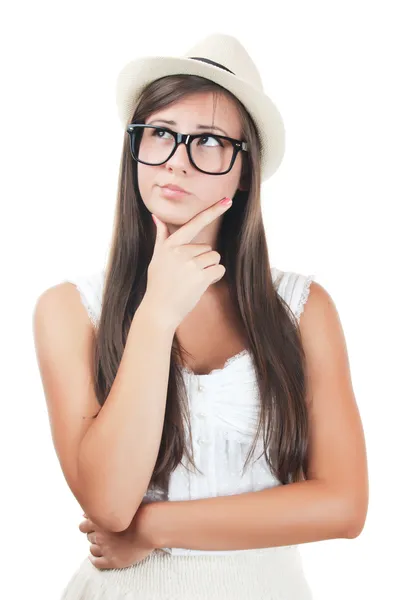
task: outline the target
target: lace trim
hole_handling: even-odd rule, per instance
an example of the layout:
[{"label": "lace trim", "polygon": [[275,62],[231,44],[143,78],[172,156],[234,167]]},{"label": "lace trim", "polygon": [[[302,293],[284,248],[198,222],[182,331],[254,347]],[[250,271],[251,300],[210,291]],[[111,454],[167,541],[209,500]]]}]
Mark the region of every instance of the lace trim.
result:
[{"label": "lace trim", "polygon": [[248,354],[248,350],[246,349],[243,350],[235,355],[227,359],[223,368],[227,367],[229,365],[237,360],[243,356]]},{"label": "lace trim", "polygon": [[86,309],[91,322],[95,329],[99,328],[98,327],[98,321],[97,316],[93,310],[86,297],[81,287],[77,284],[75,284],[80,294],[81,298],[81,300]]},{"label": "lace trim", "polygon": [[298,321],[300,320],[300,317],[304,310],[304,307],[309,295],[311,282],[314,280],[315,276],[316,275],[312,274],[307,276],[304,285],[300,300],[298,305],[296,309],[295,315]]},{"label": "lace trim", "polygon": [[217,368],[212,370],[208,373],[199,375],[195,373],[189,368],[185,366],[180,366],[180,369],[189,375],[200,377],[206,377],[212,374],[223,371],[231,364],[244,356],[248,355],[248,350],[244,349],[235,355],[228,358],[225,362],[224,366],[221,368]]}]

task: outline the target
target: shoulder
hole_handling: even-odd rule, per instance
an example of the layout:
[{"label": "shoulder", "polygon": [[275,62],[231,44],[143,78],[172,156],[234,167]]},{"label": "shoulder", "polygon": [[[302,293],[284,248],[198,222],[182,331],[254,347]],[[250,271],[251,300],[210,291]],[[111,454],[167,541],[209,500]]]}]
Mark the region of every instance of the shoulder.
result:
[{"label": "shoulder", "polygon": [[333,298],[327,289],[317,282],[313,281],[310,286],[308,298],[300,324],[300,329],[303,340],[309,352],[314,354],[317,358],[320,351],[328,351],[328,347],[331,352],[340,349],[341,353],[345,351],[345,343],[344,334],[339,314]]},{"label": "shoulder", "polygon": [[66,278],[57,284],[45,290],[38,299],[36,305],[36,309],[46,313],[60,310],[64,312],[72,307],[75,301],[79,313],[79,305],[83,305],[92,326],[97,327],[99,321],[101,310],[104,279],[104,269],[100,269],[90,273],[84,274],[76,274]]},{"label": "shoulder", "polygon": [[307,297],[307,302],[303,304],[302,316],[299,322],[299,328],[303,346],[305,352],[309,374],[314,383],[330,381],[330,385],[334,385],[335,378],[348,381],[350,377],[350,368],[344,329],[334,301],[328,290],[316,281],[311,281]]},{"label": "shoulder", "polygon": [[72,283],[78,292],[80,297],[81,302],[85,308],[94,327],[97,328],[100,317],[102,307],[104,283],[105,270],[103,267],[102,269],[98,269],[87,274],[78,274],[64,280],[64,283]]},{"label": "shoulder", "polygon": [[309,370],[315,379],[327,378],[329,373],[336,369],[337,377],[341,373],[345,379],[349,370],[348,356],[344,331],[336,305],[329,291],[314,279],[314,275],[309,275],[293,272],[276,271],[274,281],[278,291],[286,301],[297,320]]}]

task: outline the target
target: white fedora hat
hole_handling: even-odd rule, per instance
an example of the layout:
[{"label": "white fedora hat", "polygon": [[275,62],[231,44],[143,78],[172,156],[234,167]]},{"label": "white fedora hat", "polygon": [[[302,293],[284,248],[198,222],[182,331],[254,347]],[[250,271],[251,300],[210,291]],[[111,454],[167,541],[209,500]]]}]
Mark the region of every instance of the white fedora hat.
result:
[{"label": "white fedora hat", "polygon": [[144,87],[155,80],[168,75],[181,74],[193,74],[212,80],[228,90],[240,100],[252,117],[258,130],[261,142],[261,181],[268,179],[278,168],[283,158],[285,147],[285,130],[281,115],[274,103],[264,92],[259,71],[243,45],[234,37],[227,34],[216,33],[209,35],[193,46],[181,57],[167,56],[149,56],[137,58],[124,66],[117,76],[116,87],[116,98],[118,114],[125,129],[128,125],[137,101]]}]

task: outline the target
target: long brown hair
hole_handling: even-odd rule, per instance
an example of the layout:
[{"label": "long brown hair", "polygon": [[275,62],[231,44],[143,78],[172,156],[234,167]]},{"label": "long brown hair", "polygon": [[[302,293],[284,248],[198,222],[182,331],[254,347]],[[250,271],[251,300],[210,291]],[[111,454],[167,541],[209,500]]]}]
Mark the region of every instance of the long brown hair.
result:
[{"label": "long brown hair", "polygon": [[[305,383],[305,358],[297,322],[289,306],[277,292],[272,280],[260,202],[260,141],[254,121],[242,103],[226,89],[207,79],[193,75],[176,75],[159,78],[143,90],[129,123],[143,123],[149,115],[195,92],[212,92],[215,98],[224,93],[235,102],[239,112],[242,129],[242,139],[248,141],[249,153],[243,153],[242,176],[247,182],[246,191],[237,190],[231,208],[223,215],[216,248],[226,269],[224,276],[236,311],[247,337],[249,351],[253,359],[260,393],[260,416],[256,434],[245,463],[245,469],[254,451],[261,428],[264,440],[264,456],[273,474],[283,484],[299,481],[307,476],[308,422]],[[102,310],[98,324],[94,357],[95,388],[99,404],[104,405],[117,373],[132,319],[146,291],[148,266],[154,249],[155,230],[151,215],[142,200],[137,184],[137,164],[130,154],[128,133],[123,142],[112,243],[104,280]],[[191,449],[186,444],[186,426],[191,434],[188,405],[180,367],[184,351],[175,334],[173,339],[164,423],[158,456],[149,486],[166,491],[171,472],[179,465],[184,455],[197,471]]]}]

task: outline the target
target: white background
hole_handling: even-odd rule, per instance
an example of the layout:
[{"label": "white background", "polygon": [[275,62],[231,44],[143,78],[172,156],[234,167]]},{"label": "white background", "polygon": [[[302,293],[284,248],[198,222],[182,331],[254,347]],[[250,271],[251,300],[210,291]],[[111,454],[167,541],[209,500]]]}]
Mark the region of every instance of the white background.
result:
[{"label": "white background", "polygon": [[179,55],[207,33],[220,32],[236,35],[259,66],[265,89],[282,112],[287,134],[286,154],[278,171],[262,188],[262,207],[272,265],[284,270],[312,273],[331,295],[339,312],[347,340],[353,384],[367,440],[371,501],[363,534],[354,540],[332,540],[300,545],[305,567],[316,600],[392,597],[399,595],[398,563],[399,555],[398,497],[399,311],[398,227],[400,119],[398,2],[317,1],[218,3],[204,1],[196,3],[73,2],[9,2],[1,17],[1,197],[2,345],[3,349],[1,441],[2,479],[2,589],[7,591],[7,600],[32,597],[55,600],[81,560],[88,554],[89,542],[78,528],[83,513],[66,484],[53,448],[45,401],[35,357],[31,314],[41,292],[75,274],[90,273],[103,265],[108,249],[116,197],[117,172],[124,133],[116,112],[114,89],[116,75],[125,63],[140,55]]}]

